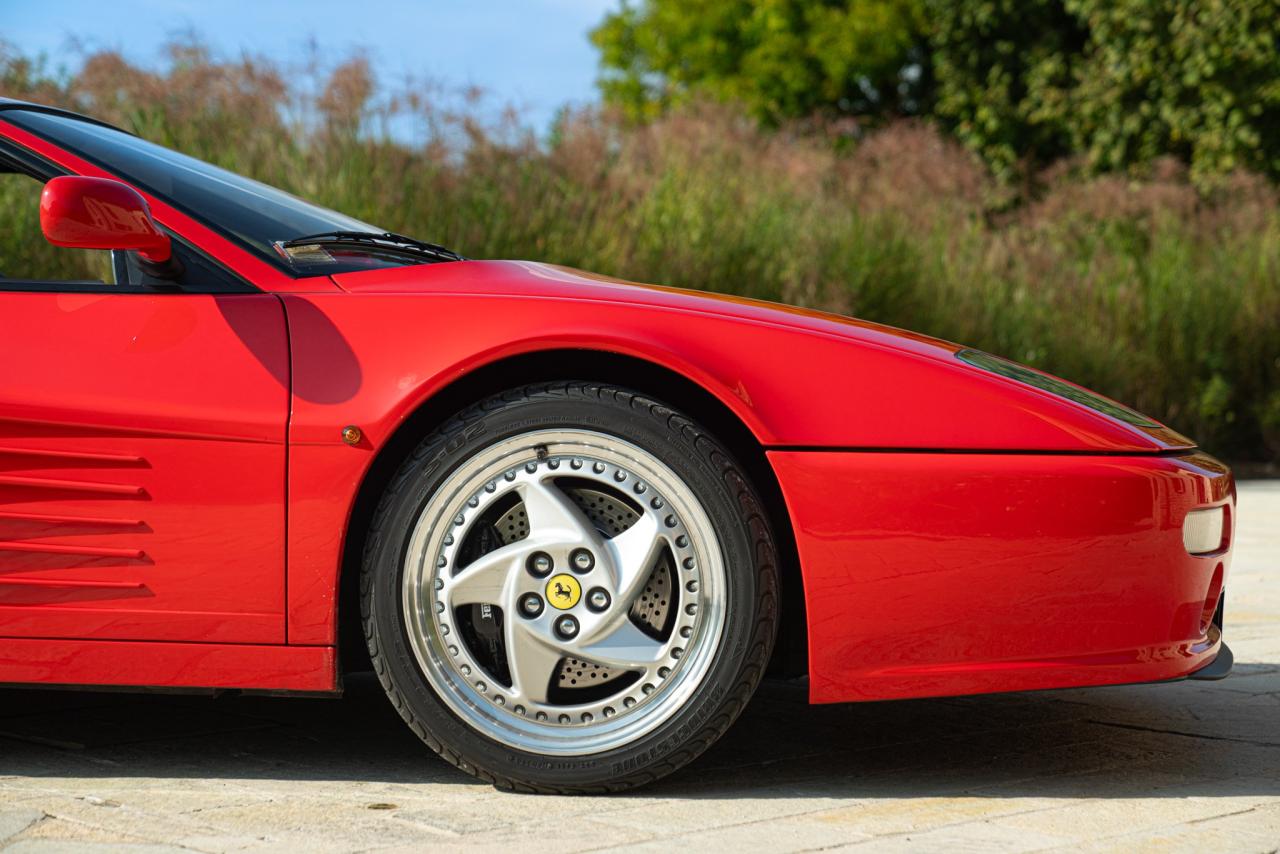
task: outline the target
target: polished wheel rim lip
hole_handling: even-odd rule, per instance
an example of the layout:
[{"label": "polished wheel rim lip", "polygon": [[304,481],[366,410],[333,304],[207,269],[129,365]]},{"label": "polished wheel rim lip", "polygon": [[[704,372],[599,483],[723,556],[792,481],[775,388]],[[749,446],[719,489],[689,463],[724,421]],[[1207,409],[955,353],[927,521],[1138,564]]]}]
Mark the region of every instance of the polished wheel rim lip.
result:
[{"label": "polished wheel rim lip", "polygon": [[[491,445],[462,463],[433,494],[419,514],[403,561],[402,600],[407,632],[417,662],[432,687],[456,715],[485,735],[510,746],[540,754],[581,755],[602,752],[627,745],[668,721],[706,680],[724,633],[727,580],[721,548],[708,514],[683,479],[652,454],[621,438],[590,430],[552,429],[529,432]],[[520,617],[515,604],[529,591],[541,589],[548,581],[521,568],[533,551],[560,548],[562,557],[550,574],[571,571],[568,555],[581,544],[567,525],[538,526],[531,517],[528,536],[503,547],[511,550],[510,584],[487,586],[503,611],[507,641],[527,629],[570,613],[583,624],[572,642],[535,634],[544,658],[554,652],[611,666],[619,662],[599,660],[600,650],[643,651],[643,662],[622,668],[642,673],[631,686],[599,700],[567,706],[529,697],[514,676],[510,688],[489,677],[455,627],[455,602],[479,595],[460,581],[490,555],[485,554],[458,569],[455,557],[475,520],[511,490],[538,501],[537,489],[561,477],[590,480],[625,494],[643,509],[640,519],[616,538],[593,545],[601,551],[578,603],[570,612],[547,606],[531,621]],[[639,588],[611,591],[611,604],[601,616],[586,607],[585,590],[605,579],[626,580],[626,552],[609,545],[646,520],[669,550],[679,605],[666,641],[652,641],[659,649],[589,643],[594,638],[634,637],[621,625]]]}]

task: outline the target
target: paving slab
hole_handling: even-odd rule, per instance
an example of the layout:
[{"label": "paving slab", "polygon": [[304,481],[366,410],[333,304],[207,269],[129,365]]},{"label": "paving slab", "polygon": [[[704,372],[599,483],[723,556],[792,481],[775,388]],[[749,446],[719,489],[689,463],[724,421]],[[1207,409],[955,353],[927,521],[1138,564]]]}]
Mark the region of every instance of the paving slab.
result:
[{"label": "paving slab", "polygon": [[0,689],[0,850],[8,852],[330,852],[654,850],[743,851],[1277,851],[1280,847],[1280,480],[1241,483],[1236,555],[1229,587],[1227,629],[1238,667],[1228,680],[811,708],[802,683],[768,682],[732,731],[693,766],[645,790],[613,797],[534,797],[500,793],[461,774],[422,747],[396,716],[372,678],[354,676],[342,701]]}]

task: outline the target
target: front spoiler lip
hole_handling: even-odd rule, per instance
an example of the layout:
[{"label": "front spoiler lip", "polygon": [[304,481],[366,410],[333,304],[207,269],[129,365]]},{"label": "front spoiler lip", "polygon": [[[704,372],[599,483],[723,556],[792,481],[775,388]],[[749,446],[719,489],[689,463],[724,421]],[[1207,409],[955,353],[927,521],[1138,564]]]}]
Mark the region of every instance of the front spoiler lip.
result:
[{"label": "front spoiler lip", "polygon": [[1227,677],[1231,673],[1234,663],[1234,656],[1230,648],[1225,642],[1221,642],[1219,652],[1211,662],[1188,675],[1186,678],[1196,680],[1220,680]]},{"label": "front spoiler lip", "polygon": [[1191,679],[1212,681],[1223,679],[1231,673],[1234,663],[1234,655],[1223,638],[1223,631],[1225,623],[1225,590],[1220,596],[1209,627],[1208,633],[1211,638],[1219,643],[1219,651],[1213,660],[1189,674],[1186,678]]}]

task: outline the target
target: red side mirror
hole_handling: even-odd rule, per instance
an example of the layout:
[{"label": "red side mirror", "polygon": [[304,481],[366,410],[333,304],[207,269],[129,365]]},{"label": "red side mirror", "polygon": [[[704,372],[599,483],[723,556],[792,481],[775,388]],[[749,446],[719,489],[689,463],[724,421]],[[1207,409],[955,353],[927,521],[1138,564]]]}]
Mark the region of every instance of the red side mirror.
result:
[{"label": "red side mirror", "polygon": [[146,200],[130,186],[112,179],[78,176],[61,176],[48,181],[42,193],[40,207],[41,226],[47,241],[58,246],[89,249],[137,251],[145,260],[158,264],[166,263],[171,258],[171,242],[169,236],[162,232],[152,217]]}]

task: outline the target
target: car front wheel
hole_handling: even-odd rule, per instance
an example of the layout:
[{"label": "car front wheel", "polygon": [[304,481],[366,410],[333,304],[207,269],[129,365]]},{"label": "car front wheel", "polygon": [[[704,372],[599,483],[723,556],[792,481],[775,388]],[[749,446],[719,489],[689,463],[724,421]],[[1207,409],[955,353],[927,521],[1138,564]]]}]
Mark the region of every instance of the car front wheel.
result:
[{"label": "car front wheel", "polygon": [[553,792],[613,791],[651,781],[691,761],[725,731],[753,693],[768,660],[776,629],[777,573],[771,536],[756,493],[730,454],[693,420],[634,392],[587,382],[529,386],[485,401],[460,414],[428,437],[401,467],[375,513],[361,580],[365,633],[376,672],[400,714],[428,745],[460,768],[504,788]]}]

